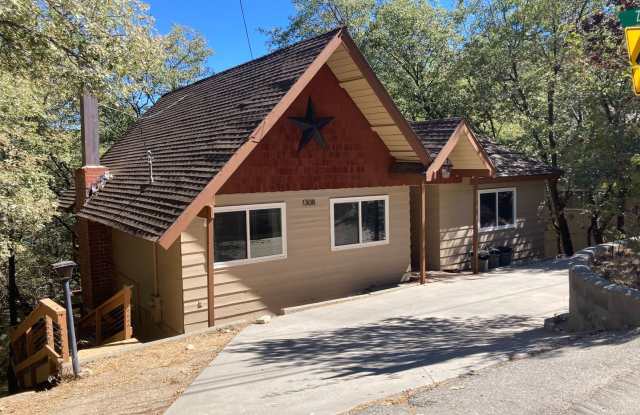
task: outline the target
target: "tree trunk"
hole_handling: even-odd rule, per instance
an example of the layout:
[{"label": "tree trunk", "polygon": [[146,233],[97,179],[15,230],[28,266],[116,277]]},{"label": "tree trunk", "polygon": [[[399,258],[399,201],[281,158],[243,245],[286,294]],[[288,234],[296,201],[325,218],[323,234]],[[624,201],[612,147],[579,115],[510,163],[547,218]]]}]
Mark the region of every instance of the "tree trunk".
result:
[{"label": "tree trunk", "polygon": [[10,325],[15,327],[18,323],[18,300],[17,296],[16,275],[15,255],[15,251],[10,250],[10,255],[8,261],[8,295],[9,303]]},{"label": "tree trunk", "polygon": [[561,200],[558,190],[558,185],[557,180],[549,180],[548,183],[549,195],[551,202],[553,219],[556,222],[558,235],[560,239],[562,248],[562,253],[568,256],[572,256],[574,252],[569,226],[564,211],[564,204]]},{"label": "tree trunk", "polygon": [[[8,276],[9,311],[10,317],[10,325],[13,327],[18,324],[17,308],[18,304],[16,280],[15,251],[10,250],[10,255],[8,261]],[[7,374],[8,390],[10,394],[17,392],[17,381],[10,362],[7,368]],[[11,352],[9,347],[9,358],[10,360]]]},{"label": "tree trunk", "polygon": [[[603,239],[604,230],[599,226],[598,221],[598,217],[592,214],[591,219],[591,223],[589,227],[591,236],[593,236],[593,244],[596,245],[604,243],[604,237]],[[591,238],[589,238],[588,242],[591,246]]]}]

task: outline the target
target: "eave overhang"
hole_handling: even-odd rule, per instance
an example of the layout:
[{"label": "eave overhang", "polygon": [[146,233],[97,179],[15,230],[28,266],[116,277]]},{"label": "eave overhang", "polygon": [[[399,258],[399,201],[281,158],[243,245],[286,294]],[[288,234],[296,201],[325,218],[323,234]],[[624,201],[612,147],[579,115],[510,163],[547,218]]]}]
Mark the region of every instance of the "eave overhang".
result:
[{"label": "eave overhang", "polygon": [[[157,239],[157,243],[167,250],[203,208],[212,205],[214,196],[274,126],[289,107],[325,64],[331,68],[342,86],[349,94],[378,135],[388,148],[392,156],[399,162],[414,162],[427,166],[433,161],[406,120],[402,115],[345,29],[341,29],[292,86],[280,101],[262,121],[250,135],[249,140],[241,146],[215,176],[186,208],[172,225]],[[339,62],[350,69],[346,72],[341,71]],[[347,79],[347,74],[353,77]]]}]

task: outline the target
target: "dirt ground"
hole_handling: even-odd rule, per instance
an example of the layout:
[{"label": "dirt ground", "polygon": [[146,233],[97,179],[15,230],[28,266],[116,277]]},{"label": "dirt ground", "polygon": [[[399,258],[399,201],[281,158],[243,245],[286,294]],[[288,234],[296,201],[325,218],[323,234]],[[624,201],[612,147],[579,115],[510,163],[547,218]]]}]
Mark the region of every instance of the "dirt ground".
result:
[{"label": "dirt ground", "polygon": [[163,342],[146,347],[125,352],[116,356],[102,358],[81,366],[90,370],[88,377],[75,380],[69,379],[48,390],[39,392],[31,392],[0,399],[0,414],[160,414],[174,401],[196,376],[242,328],[232,327],[191,336],[179,340]]}]

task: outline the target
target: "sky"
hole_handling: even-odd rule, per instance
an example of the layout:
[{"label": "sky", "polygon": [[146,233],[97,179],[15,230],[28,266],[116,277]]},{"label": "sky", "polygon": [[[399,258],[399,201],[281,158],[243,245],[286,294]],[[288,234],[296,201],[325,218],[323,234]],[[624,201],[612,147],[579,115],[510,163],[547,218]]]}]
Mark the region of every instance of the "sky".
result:
[{"label": "sky", "polygon": [[[156,20],[156,26],[159,31],[164,34],[168,32],[173,24],[179,24],[190,27],[200,32],[208,40],[208,45],[213,51],[213,55],[209,58],[208,66],[217,72],[242,63],[251,60],[251,55],[248,47],[243,24],[239,0],[145,0],[150,6],[150,13]],[[267,37],[258,32],[259,27],[268,29],[287,25],[289,16],[294,14],[294,8],[289,0],[242,0],[252,49],[254,57],[259,57],[268,52],[266,43]]]}]

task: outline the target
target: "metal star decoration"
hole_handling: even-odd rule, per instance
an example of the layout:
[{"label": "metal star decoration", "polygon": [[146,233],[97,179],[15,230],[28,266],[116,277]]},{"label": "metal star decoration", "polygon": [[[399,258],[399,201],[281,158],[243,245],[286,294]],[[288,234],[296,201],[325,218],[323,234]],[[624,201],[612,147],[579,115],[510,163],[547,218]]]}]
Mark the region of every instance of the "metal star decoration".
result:
[{"label": "metal star decoration", "polygon": [[327,148],[327,144],[322,135],[320,130],[334,119],[333,117],[324,117],[316,118],[313,106],[310,98],[309,97],[306,113],[304,117],[287,117],[302,130],[302,135],[299,143],[298,152],[302,150],[304,146],[310,142],[312,138],[323,148]]}]

